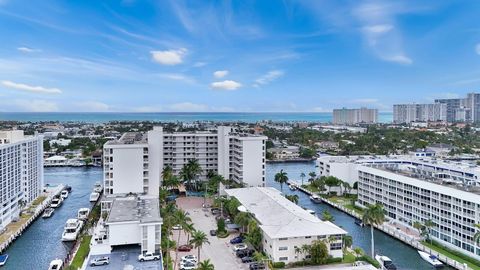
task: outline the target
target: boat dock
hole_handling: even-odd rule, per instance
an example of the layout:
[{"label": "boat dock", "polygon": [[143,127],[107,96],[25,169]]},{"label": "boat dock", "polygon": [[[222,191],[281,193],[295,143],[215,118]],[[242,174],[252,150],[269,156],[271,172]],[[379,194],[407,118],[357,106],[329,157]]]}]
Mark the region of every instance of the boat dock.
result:
[{"label": "boat dock", "polygon": [[[375,226],[376,229],[392,237],[409,245],[418,250],[423,251],[429,254],[434,255],[441,261],[447,265],[460,270],[473,270],[465,264],[460,263],[423,245],[415,238],[407,235],[401,231],[393,229],[391,227],[383,225]],[[327,204],[355,218],[360,219],[363,217],[354,211],[320,196],[323,203]],[[310,196],[314,194],[314,193],[304,188],[298,183],[294,181],[289,180],[287,184],[292,184],[296,186],[298,190]]]},{"label": "boat dock", "polygon": [[18,220],[19,221],[13,221],[4,228],[0,235],[0,253],[3,253],[23,232],[25,230],[36,220],[49,205],[54,196],[59,195],[65,186],[63,185],[59,185],[54,187],[45,187],[46,191],[30,204],[29,208],[22,209],[22,214]]}]

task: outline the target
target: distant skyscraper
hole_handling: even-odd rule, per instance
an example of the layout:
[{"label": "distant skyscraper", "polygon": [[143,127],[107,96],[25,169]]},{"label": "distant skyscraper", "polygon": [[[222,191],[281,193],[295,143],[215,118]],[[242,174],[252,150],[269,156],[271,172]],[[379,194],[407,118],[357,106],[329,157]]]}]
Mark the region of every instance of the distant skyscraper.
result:
[{"label": "distant skyscraper", "polygon": [[349,109],[345,108],[339,109],[333,109],[333,124],[355,124],[364,123],[368,124],[377,123],[378,119],[378,109],[370,109],[361,107],[363,108],[357,109]]},{"label": "distant skyscraper", "polygon": [[434,104],[397,104],[393,106],[393,117],[394,123],[400,123],[422,122],[437,121],[447,121],[447,104],[436,103]]},{"label": "distant skyscraper", "polygon": [[466,98],[440,99],[436,99],[435,102],[436,103],[446,104],[447,108],[447,122],[471,122],[475,123],[480,122],[480,93],[469,93]]}]

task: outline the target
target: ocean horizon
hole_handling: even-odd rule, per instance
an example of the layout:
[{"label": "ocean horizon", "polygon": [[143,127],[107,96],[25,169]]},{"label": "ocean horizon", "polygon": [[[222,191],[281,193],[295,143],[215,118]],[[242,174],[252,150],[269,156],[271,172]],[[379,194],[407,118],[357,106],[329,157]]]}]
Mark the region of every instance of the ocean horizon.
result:
[{"label": "ocean horizon", "polygon": [[[73,122],[104,123],[114,121],[145,121],[168,122],[188,122],[201,121],[224,122],[240,122],[253,123],[261,121],[288,122],[309,122],[328,123],[332,121],[332,112],[150,112],[146,113],[138,112],[46,112],[0,112],[0,121],[39,122],[47,122],[51,121],[64,122]],[[379,117],[379,123],[391,123],[393,118],[393,113],[389,112],[380,112]]]}]

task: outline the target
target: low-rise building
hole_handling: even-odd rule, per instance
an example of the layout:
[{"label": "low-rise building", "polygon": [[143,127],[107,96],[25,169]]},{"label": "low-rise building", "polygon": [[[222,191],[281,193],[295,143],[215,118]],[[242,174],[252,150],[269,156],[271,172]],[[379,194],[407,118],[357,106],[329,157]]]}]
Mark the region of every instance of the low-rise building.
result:
[{"label": "low-rise building", "polygon": [[295,248],[304,245],[311,245],[314,240],[328,240],[327,246],[329,250],[329,254],[333,257],[339,258],[343,257],[342,242],[343,237],[347,232],[330,222],[325,222],[290,201],[283,196],[280,191],[270,187],[253,187],[251,188],[229,189],[225,190],[228,196],[236,198],[257,221],[262,232],[262,240],[263,250],[272,261],[289,263],[294,262],[301,261],[308,258],[308,254],[299,254],[295,252]]}]

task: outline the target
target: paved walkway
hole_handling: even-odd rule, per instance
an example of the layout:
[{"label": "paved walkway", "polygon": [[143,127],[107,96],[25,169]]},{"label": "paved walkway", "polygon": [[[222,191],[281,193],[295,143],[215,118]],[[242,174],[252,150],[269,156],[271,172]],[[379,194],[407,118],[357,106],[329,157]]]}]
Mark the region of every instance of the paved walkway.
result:
[{"label": "paved walkway", "polygon": [[[214,216],[211,214],[209,209],[202,209],[203,198],[191,197],[177,198],[177,205],[189,213],[195,228],[206,233],[210,242],[210,245],[206,244],[201,248],[200,261],[208,259],[213,263],[216,269],[236,269],[234,270],[248,269],[248,264],[243,264],[235,255],[229,241],[236,235],[231,235],[224,239],[217,238],[216,236],[210,236],[208,231],[216,229],[216,222]],[[180,241],[180,245],[185,244],[187,240],[183,231],[174,231],[172,238],[177,241],[179,232],[181,232]],[[179,257],[189,254],[193,254],[197,255],[198,251],[196,249],[189,252],[183,252],[179,253]],[[172,253],[173,258],[174,260],[176,254]],[[211,204],[211,201],[206,203]]]}]

